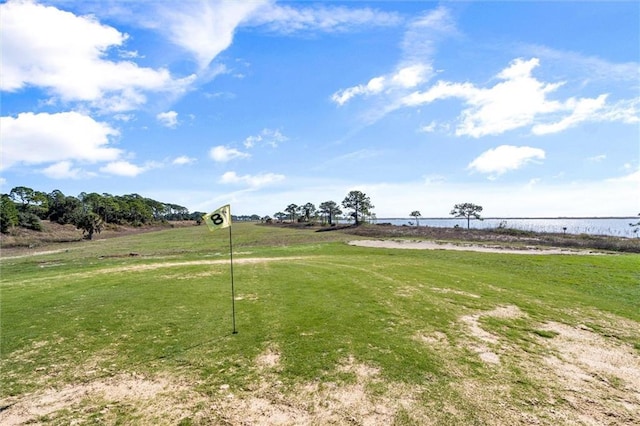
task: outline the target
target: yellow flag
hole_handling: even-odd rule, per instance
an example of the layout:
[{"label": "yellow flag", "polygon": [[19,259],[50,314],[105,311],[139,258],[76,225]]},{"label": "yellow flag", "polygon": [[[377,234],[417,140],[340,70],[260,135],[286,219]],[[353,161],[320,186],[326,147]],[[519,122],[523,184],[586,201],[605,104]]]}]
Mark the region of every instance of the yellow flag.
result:
[{"label": "yellow flag", "polygon": [[213,231],[231,226],[231,220],[230,205],[225,205],[210,213],[203,216],[203,219],[208,227],[210,231]]}]

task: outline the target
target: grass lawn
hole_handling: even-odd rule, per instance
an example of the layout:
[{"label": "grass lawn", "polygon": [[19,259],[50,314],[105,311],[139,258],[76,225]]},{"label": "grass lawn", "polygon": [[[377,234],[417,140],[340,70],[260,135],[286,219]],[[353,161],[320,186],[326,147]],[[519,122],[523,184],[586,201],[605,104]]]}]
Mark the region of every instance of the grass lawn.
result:
[{"label": "grass lawn", "polygon": [[58,245],[60,250],[46,254],[2,258],[0,283],[1,359],[0,424],[44,423],[59,424],[384,424],[413,425],[436,424],[639,424],[640,414],[640,256],[636,254],[584,256],[508,254],[437,250],[406,250],[358,247],[346,244],[357,237],[339,232],[316,232],[239,223],[233,226],[236,334],[232,334],[231,295],[227,230],[210,233],[203,227],[187,227],[111,239]]}]

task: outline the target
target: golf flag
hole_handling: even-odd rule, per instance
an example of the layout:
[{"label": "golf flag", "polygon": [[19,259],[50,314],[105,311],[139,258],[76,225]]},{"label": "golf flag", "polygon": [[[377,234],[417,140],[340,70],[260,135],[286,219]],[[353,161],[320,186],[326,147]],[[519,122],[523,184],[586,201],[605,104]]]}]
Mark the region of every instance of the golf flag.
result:
[{"label": "golf flag", "polygon": [[203,219],[208,227],[210,231],[213,231],[231,226],[231,220],[230,205],[225,205],[210,213],[203,216]]}]

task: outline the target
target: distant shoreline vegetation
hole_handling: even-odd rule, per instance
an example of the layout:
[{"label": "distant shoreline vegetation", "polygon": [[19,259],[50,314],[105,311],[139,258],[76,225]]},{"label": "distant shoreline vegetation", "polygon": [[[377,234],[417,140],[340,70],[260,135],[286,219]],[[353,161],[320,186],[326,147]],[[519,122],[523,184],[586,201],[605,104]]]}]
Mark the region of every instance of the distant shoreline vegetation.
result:
[{"label": "distant shoreline vegetation", "polygon": [[[551,217],[484,217],[483,220],[538,220],[575,219],[579,220],[586,219],[617,219],[634,220],[638,218],[635,216],[587,216],[583,217],[561,216],[554,217],[550,216]],[[375,221],[378,222],[390,220],[406,220],[411,221],[416,219],[409,217],[385,217],[383,218],[376,218]],[[419,221],[430,220],[447,220],[451,221],[460,220],[459,218],[445,217],[420,217]]]},{"label": "distant shoreline vegetation", "polygon": [[[536,232],[599,235],[622,237],[640,237],[639,227],[630,225],[638,222],[638,217],[626,216],[622,217],[498,217],[475,219],[471,220],[471,228],[482,229],[491,229],[502,228]],[[372,224],[388,223],[396,226],[463,227],[467,226],[466,219],[449,217],[431,218],[420,217],[418,222],[413,218],[377,218],[371,221]]]}]

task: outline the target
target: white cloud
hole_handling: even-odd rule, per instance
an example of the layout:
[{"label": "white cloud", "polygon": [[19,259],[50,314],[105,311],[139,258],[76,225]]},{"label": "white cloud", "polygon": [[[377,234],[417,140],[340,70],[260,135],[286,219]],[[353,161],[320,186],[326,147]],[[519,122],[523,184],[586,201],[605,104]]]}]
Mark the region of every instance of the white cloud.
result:
[{"label": "white cloud", "polygon": [[255,145],[260,144],[268,145],[275,148],[282,142],[286,142],[289,138],[281,133],[279,129],[272,129],[264,128],[258,135],[254,135],[247,137],[243,143],[246,148],[253,148]]},{"label": "white cloud", "polygon": [[365,96],[376,95],[383,92],[393,95],[393,91],[412,88],[428,80],[431,76],[432,72],[431,67],[423,64],[412,64],[399,69],[392,74],[372,78],[366,85],[362,84],[337,91],[330,98],[339,105],[343,105],[356,96]]},{"label": "white cloud", "polygon": [[627,124],[631,124],[640,122],[640,113],[639,108],[640,102],[640,98],[628,100],[619,101],[613,104],[607,105],[606,102],[608,96],[604,94],[595,99],[568,99],[562,106],[562,111],[568,111],[569,115],[555,122],[549,123],[544,123],[533,126],[532,133],[536,135],[542,135],[560,132],[586,121],[597,122],[621,122]]},{"label": "white cloud", "polygon": [[367,8],[349,8],[341,6],[332,6],[320,5],[312,7],[296,7],[286,6],[269,2],[253,14],[250,20],[250,24],[257,25],[265,25],[272,30],[286,34],[301,31],[320,31],[331,32],[351,30],[363,26],[369,27],[374,26],[392,26],[397,25],[403,21],[398,14]]},{"label": "white cloud", "polygon": [[114,175],[129,177],[134,177],[148,170],[148,167],[141,167],[133,164],[127,161],[122,160],[109,163],[99,169],[101,172]]},{"label": "white cloud", "polygon": [[517,59],[496,76],[503,82],[498,83],[489,89],[478,88],[468,83],[463,84],[444,82],[439,82],[427,91],[422,93],[414,93],[405,99],[405,104],[414,106],[439,100],[454,97],[462,98],[469,107],[461,112],[461,122],[456,130],[456,135],[465,135],[475,137],[500,134],[510,130],[531,124],[537,115],[557,111],[561,107],[558,102],[546,100],[546,94],[557,89],[561,84],[545,84],[531,77],[530,73],[540,62],[534,58],[528,61]]},{"label": "white cloud", "polygon": [[212,159],[217,162],[227,162],[233,159],[238,158],[242,159],[250,157],[250,154],[242,152],[234,148],[230,148],[223,146],[216,146],[210,150],[209,154]]},{"label": "white cloud", "polygon": [[174,111],[167,111],[169,112],[164,112],[156,114],[156,119],[164,126],[170,128],[176,128],[178,124],[178,113]]},{"label": "white cloud", "polygon": [[562,108],[570,111],[569,115],[556,122],[540,124],[533,126],[532,131],[534,135],[541,135],[560,132],[576,125],[582,122],[592,119],[598,112],[602,110],[606,103],[607,95],[601,95],[595,99],[581,99],[577,100],[572,98],[567,100]]},{"label": "white cloud", "polygon": [[529,60],[517,59],[495,77],[502,81],[489,88],[479,88],[470,83],[455,83],[440,81],[424,92],[415,92],[403,98],[402,105],[414,107],[449,98],[461,98],[466,104],[459,117],[460,122],[456,129],[456,135],[478,138],[483,136],[500,134],[522,127],[532,126],[532,134],[539,135],[559,132],[585,121],[618,121],[626,123],[634,123],[640,121],[638,114],[638,100],[622,101],[612,105],[606,105],[607,95],[601,95],[596,98],[569,98],[564,101],[552,100],[548,99],[548,95],[556,91],[564,83],[543,83],[531,75],[533,69],[539,66],[539,59],[533,58]]},{"label": "white cloud", "polygon": [[84,175],[81,169],[77,168],[73,168],[73,163],[70,161],[61,161],[50,166],[42,170],[42,173],[46,176],[53,179],[79,179]]},{"label": "white cloud", "polygon": [[186,156],[179,156],[172,161],[172,164],[177,165],[184,165],[193,163],[197,161],[195,158],[193,158]]},{"label": "white cloud", "polygon": [[422,15],[409,23],[402,42],[403,55],[393,72],[370,79],[368,83],[357,85],[336,91],[331,98],[336,104],[342,106],[357,96],[363,96],[382,95],[385,99],[383,109],[373,116],[377,118],[401,106],[396,100],[406,95],[406,91],[427,82],[434,74],[430,61],[432,56],[435,52],[435,45],[442,38],[457,33],[448,8],[439,7]]},{"label": "white cloud", "polygon": [[518,169],[528,164],[545,158],[545,152],[541,149],[524,146],[520,147],[507,145],[502,145],[484,152],[470,163],[467,168],[482,173],[490,173],[500,175],[506,172]]},{"label": "white cloud", "polygon": [[30,1],[10,1],[0,6],[0,27],[2,42],[1,57],[3,77],[1,81],[1,89],[5,91],[16,91],[28,86],[33,86],[45,88],[64,101],[77,101],[86,102],[93,107],[111,111],[124,111],[136,108],[146,102],[145,92],[152,91],[182,92],[193,81],[194,75],[181,80],[174,80],[167,69],[154,69],[141,67],[130,61],[115,62],[106,58],[111,48],[121,47],[129,37],[110,26],[103,25],[91,16],[82,17],[48,6],[41,5]]},{"label": "white cloud", "polygon": [[339,105],[343,105],[355,97],[360,95],[364,96],[375,95],[384,92],[388,94],[393,94],[393,91],[412,88],[428,80],[432,74],[432,68],[424,64],[413,64],[401,68],[389,75],[374,77],[365,85],[359,85],[337,91],[332,95],[331,99]]},{"label": "white cloud", "polygon": [[98,122],[88,116],[75,112],[65,112],[52,114],[44,113],[35,114],[30,112],[20,114],[16,117],[0,117],[0,138],[2,142],[2,168],[8,168],[17,163],[34,164],[50,163],[68,160],[95,162],[111,161],[117,159],[123,152],[119,149],[109,147],[110,140],[119,135],[118,131],[105,123]]},{"label": "white cloud", "polygon": [[220,180],[221,183],[230,184],[236,184],[240,183],[245,184],[253,188],[261,187],[284,180],[285,176],[280,174],[268,173],[264,174],[239,176],[235,172],[231,171],[223,174]]},{"label": "white cloud", "polygon": [[193,1],[181,3],[178,9],[175,4],[160,8],[157,21],[154,26],[158,31],[165,32],[171,41],[191,53],[195,58],[201,70],[204,70],[219,53],[225,50],[231,45],[236,28],[259,8],[268,2],[267,0],[245,1],[226,1],[212,2],[204,0]]},{"label": "white cloud", "polygon": [[369,95],[379,93],[383,90],[385,77],[383,76],[373,78],[365,85],[359,85],[337,91],[332,95],[331,99],[339,105],[343,105],[356,96],[363,95]]}]

